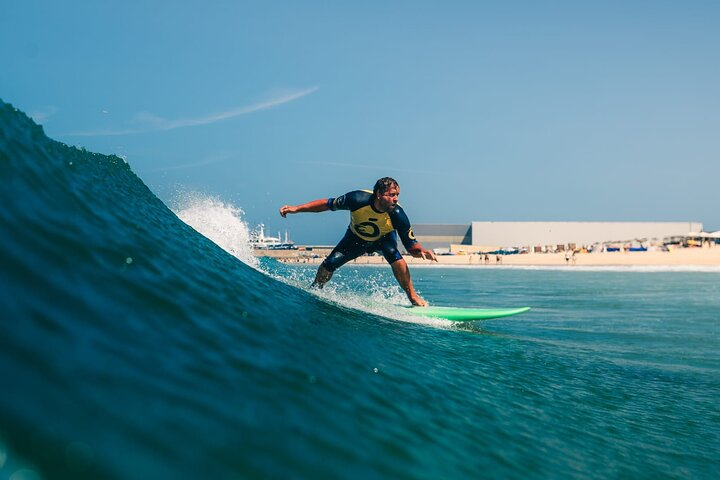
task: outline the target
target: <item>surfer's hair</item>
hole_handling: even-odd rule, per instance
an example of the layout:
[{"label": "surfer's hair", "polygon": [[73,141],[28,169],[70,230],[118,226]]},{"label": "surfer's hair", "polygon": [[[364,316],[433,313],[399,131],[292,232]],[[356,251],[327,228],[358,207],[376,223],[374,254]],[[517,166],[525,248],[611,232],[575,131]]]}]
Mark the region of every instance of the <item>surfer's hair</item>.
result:
[{"label": "surfer's hair", "polygon": [[389,188],[393,186],[395,187],[399,187],[398,182],[394,179],[390,177],[384,177],[377,180],[373,189],[373,197],[377,198],[379,194],[384,194]]}]

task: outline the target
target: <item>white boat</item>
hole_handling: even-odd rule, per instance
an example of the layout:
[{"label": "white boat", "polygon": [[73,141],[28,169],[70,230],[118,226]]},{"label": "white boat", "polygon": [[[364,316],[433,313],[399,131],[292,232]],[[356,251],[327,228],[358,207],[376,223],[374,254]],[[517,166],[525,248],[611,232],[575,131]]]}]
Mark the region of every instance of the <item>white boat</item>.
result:
[{"label": "white boat", "polygon": [[264,232],[264,224],[260,224],[256,232],[251,233],[251,244],[254,249],[277,250],[294,250],[298,248],[294,243],[288,239],[288,234],[286,230],[284,240],[281,239],[279,231],[277,237],[270,236],[266,236]]}]

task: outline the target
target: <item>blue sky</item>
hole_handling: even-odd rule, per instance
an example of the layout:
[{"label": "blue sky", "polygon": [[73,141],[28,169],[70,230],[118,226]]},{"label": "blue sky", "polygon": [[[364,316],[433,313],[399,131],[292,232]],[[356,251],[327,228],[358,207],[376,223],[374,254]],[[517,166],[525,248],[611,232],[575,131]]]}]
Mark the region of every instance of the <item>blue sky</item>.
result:
[{"label": "blue sky", "polygon": [[371,186],[379,176],[394,176],[401,184],[401,200],[413,223],[465,223],[490,220],[617,221],[701,221],[709,231],[720,229],[717,187],[720,168],[720,3],[716,1],[498,1],[494,2],[350,1],[69,1],[7,0],[0,18],[0,97],[34,117],[52,138],[99,152],[124,156],[143,181],[169,205],[188,190],[216,197],[243,209],[250,224],[264,222],[270,231],[288,228],[292,238],[301,243],[333,243],[341,236],[348,219],[345,213],[307,214],[281,219],[276,211],[283,203],[298,203]]}]

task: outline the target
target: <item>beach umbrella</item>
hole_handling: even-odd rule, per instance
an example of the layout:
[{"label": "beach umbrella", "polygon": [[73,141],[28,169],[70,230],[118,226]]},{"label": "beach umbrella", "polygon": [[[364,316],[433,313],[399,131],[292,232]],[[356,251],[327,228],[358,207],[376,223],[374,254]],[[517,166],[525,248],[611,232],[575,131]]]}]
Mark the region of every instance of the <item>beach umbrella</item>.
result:
[{"label": "beach umbrella", "polygon": [[718,231],[716,231],[709,234],[709,237],[712,238],[716,239],[720,238],[720,230]]}]

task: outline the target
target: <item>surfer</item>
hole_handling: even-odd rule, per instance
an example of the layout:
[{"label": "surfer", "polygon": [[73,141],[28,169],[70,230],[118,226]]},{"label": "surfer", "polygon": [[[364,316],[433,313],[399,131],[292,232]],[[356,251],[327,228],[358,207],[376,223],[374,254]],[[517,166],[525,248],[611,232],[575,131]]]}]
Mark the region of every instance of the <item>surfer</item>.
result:
[{"label": "surfer", "polygon": [[433,252],[423,247],[414,236],[410,222],[402,207],[398,203],[400,188],[396,180],[385,176],[377,181],[372,192],[365,190],[356,190],[335,198],[325,198],[294,206],[284,205],[280,208],[280,215],[285,218],[287,214],[344,210],[349,210],[351,215],[350,224],[344,236],[333,250],[321,264],[312,285],[321,289],[331,278],[334,271],[346,263],[364,254],[379,251],[391,266],[393,274],[413,305],[420,306],[428,306],[427,302],[418,295],[413,286],[408,266],[397,248],[397,240],[398,234],[408,253],[414,257],[437,261]]}]

